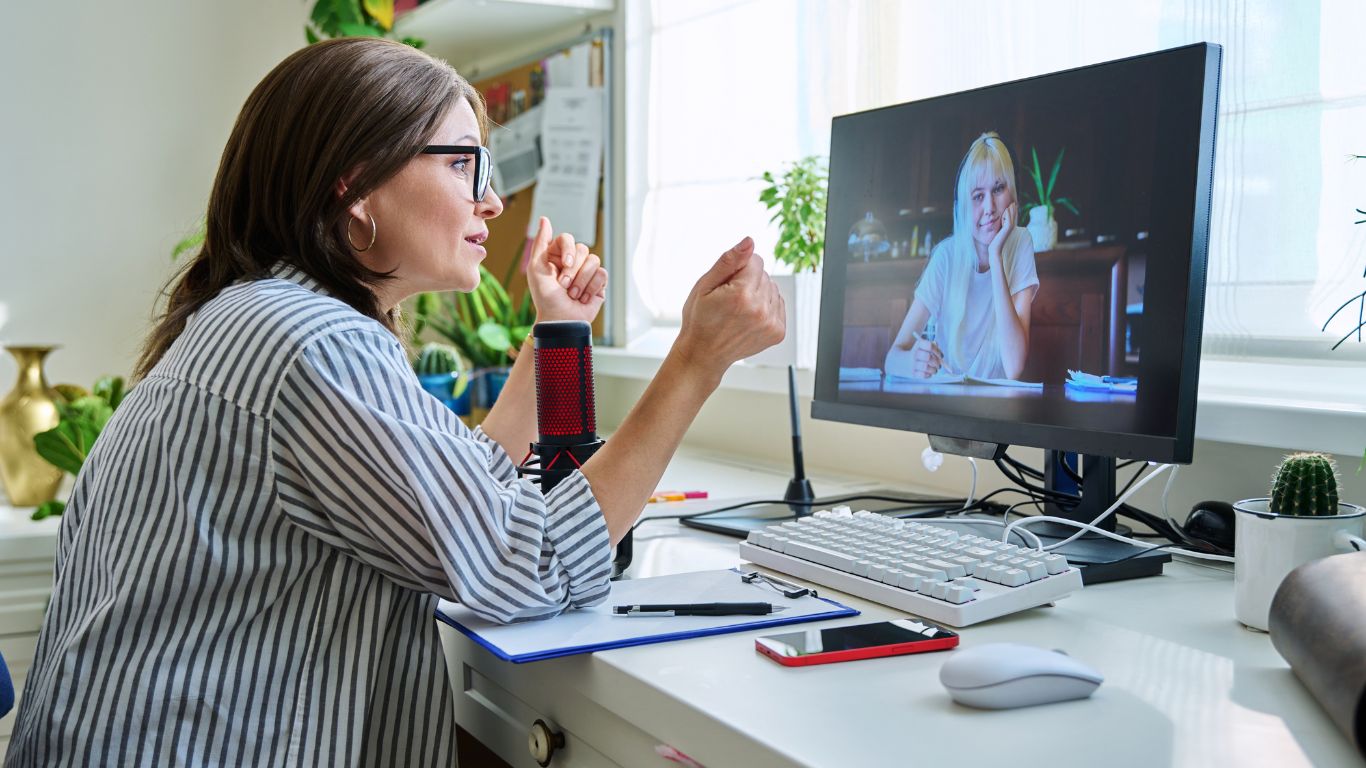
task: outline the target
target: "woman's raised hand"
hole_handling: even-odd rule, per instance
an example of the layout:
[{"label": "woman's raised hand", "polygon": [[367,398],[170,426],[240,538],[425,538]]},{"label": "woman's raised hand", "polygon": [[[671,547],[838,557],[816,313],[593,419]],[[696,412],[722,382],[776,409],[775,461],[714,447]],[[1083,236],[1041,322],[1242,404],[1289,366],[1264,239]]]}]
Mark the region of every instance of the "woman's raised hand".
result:
[{"label": "woman's raised hand", "polygon": [[1000,258],[1002,247],[1006,239],[1015,228],[1015,224],[1018,208],[1016,203],[1010,203],[1001,214],[1001,226],[988,245],[988,253],[990,257]]},{"label": "woman's raised hand", "polygon": [[784,301],[773,281],[764,271],[762,259],[753,253],[753,241],[747,237],[723,255],[695,284],[683,308],[682,325],[675,348],[693,364],[713,367],[717,377],[733,363],[757,353],[781,341],[785,336],[786,329]]},{"label": "woman's raised hand", "polygon": [[537,234],[533,242],[527,274],[528,286],[539,320],[579,320],[591,323],[597,315],[605,298],[608,273],[602,266],[600,257],[591,253],[586,245],[577,242],[566,232],[554,237],[549,219],[541,216]]}]

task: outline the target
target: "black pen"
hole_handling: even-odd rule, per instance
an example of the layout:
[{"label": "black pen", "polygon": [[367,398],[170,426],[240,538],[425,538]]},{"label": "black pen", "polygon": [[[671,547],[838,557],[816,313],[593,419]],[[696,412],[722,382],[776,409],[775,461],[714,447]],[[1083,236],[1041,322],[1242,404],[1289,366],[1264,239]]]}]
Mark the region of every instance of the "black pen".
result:
[{"label": "black pen", "polygon": [[733,602],[735,603],[658,604],[621,605],[613,607],[613,615],[646,617],[655,616],[713,616],[736,615],[766,615],[786,608],[776,607],[769,603]]}]

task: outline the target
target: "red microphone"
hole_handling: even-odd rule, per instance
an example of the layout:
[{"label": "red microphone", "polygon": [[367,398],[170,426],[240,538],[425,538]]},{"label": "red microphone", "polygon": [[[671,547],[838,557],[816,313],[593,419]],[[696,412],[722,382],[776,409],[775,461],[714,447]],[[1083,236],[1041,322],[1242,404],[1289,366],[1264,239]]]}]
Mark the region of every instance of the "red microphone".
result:
[{"label": "red microphone", "polygon": [[535,324],[533,331],[534,343],[538,438],[540,444],[571,447],[601,442],[596,433],[594,386],[592,368],[591,328],[587,323],[580,321],[548,321]]},{"label": "red microphone", "polygon": [[[547,492],[587,461],[604,444],[596,433],[596,416],[592,361],[592,332],[588,323],[580,321],[544,321],[533,326],[538,438],[518,470],[520,476],[536,478],[543,492]],[[614,575],[618,575],[629,566],[632,556],[632,539],[629,531],[617,546],[613,561]]]}]

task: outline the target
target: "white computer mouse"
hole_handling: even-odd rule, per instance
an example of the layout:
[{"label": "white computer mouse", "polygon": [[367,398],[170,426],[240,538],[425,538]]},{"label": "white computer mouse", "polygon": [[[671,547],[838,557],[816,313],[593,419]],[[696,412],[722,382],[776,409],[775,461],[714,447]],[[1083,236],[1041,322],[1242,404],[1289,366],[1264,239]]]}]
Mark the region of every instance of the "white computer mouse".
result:
[{"label": "white computer mouse", "polygon": [[1084,698],[1090,696],[1103,681],[1103,676],[1093,669],[1061,652],[1015,643],[997,643],[956,649],[940,669],[940,680],[955,701],[968,706],[986,709],[1008,709]]}]

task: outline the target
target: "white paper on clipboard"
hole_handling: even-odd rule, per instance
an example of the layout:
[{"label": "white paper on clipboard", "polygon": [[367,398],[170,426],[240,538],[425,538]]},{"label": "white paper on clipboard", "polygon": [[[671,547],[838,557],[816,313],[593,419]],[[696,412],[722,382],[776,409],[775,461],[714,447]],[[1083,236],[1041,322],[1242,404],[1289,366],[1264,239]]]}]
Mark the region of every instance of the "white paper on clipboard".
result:
[{"label": "white paper on clipboard", "polygon": [[548,216],[556,233],[569,233],[576,241],[592,245],[597,242],[597,213],[603,149],[603,88],[561,88],[549,87],[543,104],[541,143],[543,162],[537,181],[526,236],[535,237],[540,216]]}]

